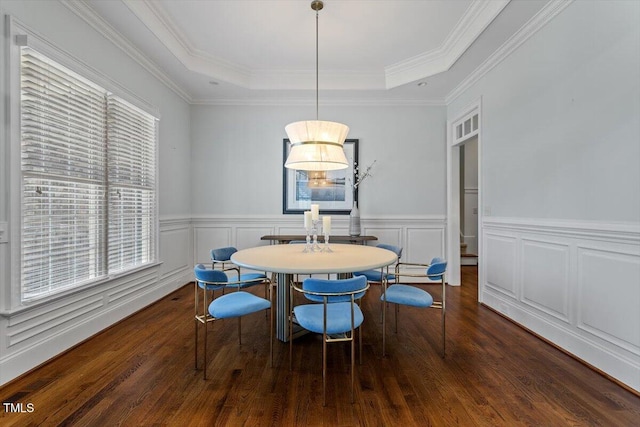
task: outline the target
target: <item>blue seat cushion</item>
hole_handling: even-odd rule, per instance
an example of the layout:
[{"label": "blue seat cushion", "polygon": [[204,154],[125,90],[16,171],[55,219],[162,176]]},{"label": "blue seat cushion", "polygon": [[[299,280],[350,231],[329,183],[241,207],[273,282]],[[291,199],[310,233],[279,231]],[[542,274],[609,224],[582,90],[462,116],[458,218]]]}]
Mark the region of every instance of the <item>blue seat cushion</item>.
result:
[{"label": "blue seat cushion", "polygon": [[[355,272],[354,271],[353,276],[364,276],[366,277],[368,281],[377,282],[382,282],[381,277],[382,279],[383,275],[380,270],[368,270],[366,271],[359,272]],[[395,280],[395,275],[393,274],[387,274],[387,281],[391,281]]]},{"label": "blue seat cushion", "polygon": [[[267,277],[266,275],[259,273],[249,273],[245,274],[241,274],[239,280],[248,283],[232,284],[228,284],[227,287],[234,288],[245,288],[256,285],[262,283]],[[231,281],[235,281],[233,274],[231,277]]]},{"label": "blue seat cushion", "polygon": [[224,295],[214,300],[209,306],[209,312],[214,318],[219,319],[244,316],[244,315],[267,309],[271,306],[269,301],[250,293],[242,291],[238,291]]},{"label": "blue seat cushion", "polygon": [[[419,307],[430,307],[433,303],[433,297],[427,292],[414,286],[397,284],[388,287],[386,291],[386,302]],[[385,295],[382,295],[380,299],[383,301],[385,300]]]},{"label": "blue seat cushion", "polygon": [[[346,332],[351,330],[351,302],[340,302],[327,304],[327,334],[337,334]],[[323,333],[323,328],[324,304],[319,303],[317,304],[308,304],[296,306],[294,310],[295,317],[298,323],[304,328],[312,332],[319,333]],[[364,317],[359,306],[354,303],[354,328],[358,327],[362,324]]]}]

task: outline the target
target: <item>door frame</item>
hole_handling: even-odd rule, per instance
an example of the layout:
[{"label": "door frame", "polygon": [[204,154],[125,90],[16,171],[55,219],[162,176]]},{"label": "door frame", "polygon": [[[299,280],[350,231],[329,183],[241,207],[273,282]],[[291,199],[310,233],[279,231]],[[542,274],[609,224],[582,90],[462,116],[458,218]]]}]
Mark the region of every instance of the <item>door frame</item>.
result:
[{"label": "door frame", "polygon": [[[480,300],[483,268],[483,229],[482,172],[482,98],[480,97],[465,107],[458,113],[454,115],[452,120],[447,119],[447,130],[446,134],[447,142],[447,220],[446,229],[447,257],[449,268],[447,280],[450,285],[457,286],[461,285],[460,229],[460,147],[471,138],[477,135],[478,153],[478,258],[478,296]],[[478,117],[477,130],[456,139],[456,127],[477,113]]]}]

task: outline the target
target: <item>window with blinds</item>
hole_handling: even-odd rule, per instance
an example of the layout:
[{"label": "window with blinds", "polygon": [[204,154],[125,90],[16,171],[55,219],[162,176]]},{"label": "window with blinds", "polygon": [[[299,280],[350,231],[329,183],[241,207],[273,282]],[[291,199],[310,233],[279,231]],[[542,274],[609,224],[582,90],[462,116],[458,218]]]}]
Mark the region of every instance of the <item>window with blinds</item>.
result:
[{"label": "window with blinds", "polygon": [[145,141],[155,140],[155,119],[140,111],[117,97],[108,96],[108,117],[107,134],[108,148],[109,216],[108,237],[109,245],[108,256],[109,270],[115,273],[147,262],[153,258],[155,221],[155,144],[151,145]]},{"label": "window with blinds", "polygon": [[21,275],[21,297],[24,302],[76,287],[82,286],[155,260],[156,195],[155,178],[156,123],[153,117],[28,47],[21,47],[21,160],[22,182]]}]

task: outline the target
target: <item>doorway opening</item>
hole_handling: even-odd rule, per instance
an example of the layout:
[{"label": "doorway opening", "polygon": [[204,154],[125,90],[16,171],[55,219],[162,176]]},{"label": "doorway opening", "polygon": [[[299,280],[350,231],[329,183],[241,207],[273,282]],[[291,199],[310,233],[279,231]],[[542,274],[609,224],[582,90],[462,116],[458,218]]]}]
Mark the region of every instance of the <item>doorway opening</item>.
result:
[{"label": "doorway opening", "polygon": [[478,136],[475,135],[464,141],[460,146],[460,261],[461,266],[478,265],[478,155]]},{"label": "doorway opening", "polygon": [[481,182],[482,176],[481,169],[482,165],[481,110],[481,103],[479,99],[468,107],[452,121],[447,120],[447,256],[450,267],[447,278],[450,285],[461,285],[461,264],[473,264],[478,265],[478,281],[482,284],[482,205]]}]

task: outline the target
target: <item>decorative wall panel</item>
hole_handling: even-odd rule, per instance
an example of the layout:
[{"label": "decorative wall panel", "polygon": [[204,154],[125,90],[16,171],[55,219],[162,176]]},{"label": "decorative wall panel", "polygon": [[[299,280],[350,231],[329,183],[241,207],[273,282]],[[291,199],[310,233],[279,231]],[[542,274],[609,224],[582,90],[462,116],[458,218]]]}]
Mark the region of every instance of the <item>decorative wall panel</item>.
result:
[{"label": "decorative wall panel", "polygon": [[578,254],[579,300],[577,316],[577,323],[579,328],[608,341],[614,342],[623,347],[632,349],[639,355],[640,341],[640,257],[632,254],[594,248],[578,247]]},{"label": "decorative wall panel", "polygon": [[482,261],[485,279],[479,278],[480,300],[485,304],[636,390],[640,391],[640,226],[636,223],[614,223],[558,221],[496,217],[484,219],[482,230],[485,249]]},{"label": "decorative wall panel", "polygon": [[516,239],[510,236],[502,236],[494,234],[487,234],[484,240],[485,249],[484,254],[486,261],[486,265],[491,265],[490,269],[485,270],[487,279],[486,284],[487,286],[504,293],[512,298],[516,298]]},{"label": "decorative wall panel", "polygon": [[522,266],[521,273],[522,295],[521,301],[565,322],[569,322],[569,246],[538,240],[522,239]]}]

